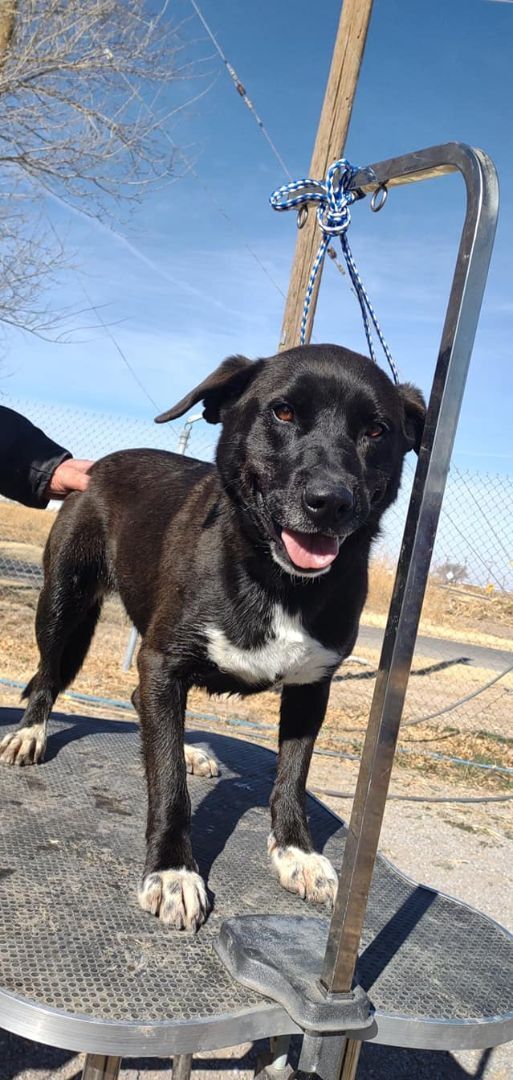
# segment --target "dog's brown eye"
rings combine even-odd
[[[364,431],[365,438],[378,439],[388,430],[384,424],[377,422],[370,424]]]
[[[276,418],[281,421],[290,423],[294,421],[294,409],[288,404],[283,402],[273,406],[273,411]]]

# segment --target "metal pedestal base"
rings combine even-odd
[[[373,1023],[369,999],[362,987],[357,985],[347,994],[326,994],[320,986],[319,975],[326,946],[328,923],[324,918],[303,916],[283,917],[247,915],[228,920],[224,923],[215,946],[217,952],[233,977],[243,984],[282,1004],[293,1021],[305,1032],[330,1033],[370,1027]]]

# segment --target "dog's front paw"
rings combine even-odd
[[[161,922],[177,929],[195,931],[205,922],[209,909],[208,899],[205,884],[198,873],[183,869],[165,870],[151,873],[144,878],[138,896],[139,902],[142,908],[159,917]]]
[[[289,891],[296,893],[303,899],[332,907],[336,895],[338,884],[337,874],[329,860],[324,856],[314,852],[308,853],[294,846],[279,847],[272,833],[268,842],[268,850],[282,886]]]
[[[36,764],[42,760],[46,746],[46,733],[44,724],[37,724],[21,728],[4,736],[0,743],[0,762],[10,765],[25,765]]]
[[[184,747],[184,752],[187,772],[197,776],[210,777],[215,777],[219,775],[219,769],[215,760],[211,758],[203,751],[195,747],[186,744]]]

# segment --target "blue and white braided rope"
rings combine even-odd
[[[347,238],[347,230],[351,220],[350,206],[362,196],[357,190],[349,190],[349,185],[357,169],[345,159],[339,159],[329,167],[325,181],[306,178],[281,186],[270,197],[271,206],[278,211],[303,208],[311,204],[317,204],[317,221],[322,233],[322,239],[313,264],[306,290],[300,332],[300,344],[305,343],[309,309],[317,275],[332,237],[339,234],[342,249],[352,284],[359,302],[370,354],[373,361],[377,362],[372,334],[371,323],[374,328],[391,370],[395,383],[399,381],[398,370],[382,332],[373,308],[356,266]]]

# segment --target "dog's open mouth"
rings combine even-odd
[[[341,540],[337,537],[333,537],[322,534],[317,534],[293,531],[286,528],[278,528],[278,533],[289,559],[293,565],[302,570],[318,570],[327,568],[334,560],[338,554]]]

